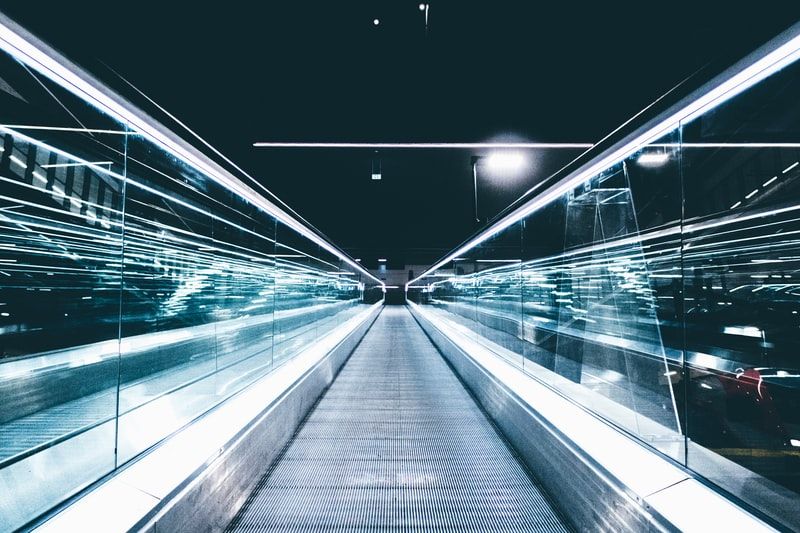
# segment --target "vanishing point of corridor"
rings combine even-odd
[[[387,306],[283,453],[265,475],[231,525],[229,531],[322,531],[395,529],[407,531],[566,531],[540,490],[405,307]]]

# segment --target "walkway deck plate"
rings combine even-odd
[[[567,531],[538,487],[405,308],[387,306],[278,461],[267,471],[228,531],[399,530],[408,531]]]

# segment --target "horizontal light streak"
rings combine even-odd
[[[82,204],[97,210],[105,210],[107,213],[121,216],[122,213],[109,207],[72,196],[69,200],[73,201],[74,200]],[[0,182],[5,182],[17,186],[41,192],[48,193],[56,192],[55,188],[51,191],[13,179],[2,176],[0,176]],[[27,203],[20,203],[20,205],[28,205],[35,206],[39,204]],[[62,196],[65,196],[64,190],[57,193]],[[59,212],[63,212],[63,210],[55,210]]]
[[[648,146],[664,146],[678,148],[724,148],[747,149],[780,148],[791,148],[793,149],[800,148],[800,142],[687,142],[679,143],[653,143]]]
[[[115,164],[111,161],[100,161],[94,162],[86,161],[88,162],[70,163],[44,164],[40,167],[46,169],[55,168],[70,167],[87,166],[91,167],[103,165],[111,165]]]
[[[394,143],[382,142],[256,142],[252,145],[257,148],[337,148],[360,149],[485,149],[587,149],[593,147],[592,143],[550,143],[528,142],[475,142],[471,143],[447,142],[398,142]]]
[[[0,22],[0,48],[22,63],[37,71],[76,96],[139,133],[158,146],[232,192],[270,215],[383,286],[382,281],[371,274],[307,226],[267,199],[243,182],[195,150],[171,132],[165,132],[162,126],[149,117],[133,109],[128,102],[124,103],[86,73],[28,34],[22,35],[4,23]]]
[[[800,209],[800,205],[753,213],[743,216],[686,225],[682,228],[678,225],[668,227],[611,241],[603,242],[587,246],[556,255],[523,262],[521,266],[526,267],[531,265],[559,260],[577,255],[593,253],[599,251],[645,243],[651,240],[684,234],[689,234],[706,230],[759,218],[763,218]],[[786,222],[782,221],[736,229],[724,232],[718,232],[714,234],[716,236],[761,228]],[[772,235],[766,234],[742,239],[724,241],[723,244],[728,245],[732,243],[756,240],[772,237]],[[692,249],[716,246],[721,243],[714,242],[706,244],[692,244]],[[438,276],[452,278],[453,274],[444,274],[434,273],[429,275],[424,274],[414,281],[430,276],[434,277]],[[588,262],[604,263],[609,259],[596,259]],[[635,253],[640,254],[649,246],[645,245]],[[654,254],[662,254],[664,250],[655,250]],[[796,232],[790,232],[780,234],[786,236]],[[564,268],[560,264],[553,268]],[[483,270],[482,275],[491,271]],[[621,249],[622,253],[630,252]],[[468,258],[459,258],[466,261]],[[648,252],[644,252],[645,257]]]
[[[239,265],[235,266],[230,257],[223,259],[206,254],[197,254],[195,247],[204,243],[193,240],[178,239],[172,234],[167,238],[158,231],[144,231],[134,223],[126,233],[125,263],[132,266],[126,269],[125,275],[129,277],[137,275],[136,270],[139,266],[135,259],[144,260],[144,267],[151,271],[154,259],[159,266],[159,255],[169,262],[178,261],[181,265],[163,265],[172,272],[186,272],[191,274],[207,266],[222,265],[228,273],[236,273],[240,280],[243,274],[256,278],[265,275],[258,271],[254,271],[250,260],[257,258],[230,250],[219,249],[227,253],[240,256]],[[119,257],[121,252],[121,238],[118,237],[107,244],[114,247],[82,246],[77,244],[80,240],[63,241],[64,232],[70,233],[69,226],[62,222],[56,225],[46,218],[39,224],[35,223],[36,216],[33,221],[28,223],[26,231],[51,229],[53,237],[59,237],[63,243],[69,244],[69,249],[58,245],[64,251],[35,250],[27,247],[15,246],[11,249],[28,257],[37,255],[56,257],[67,257],[71,259],[94,261],[110,265],[107,261],[112,257]],[[93,233],[86,231],[82,226],[74,226],[74,235],[86,235],[84,242],[90,243],[95,241]],[[302,270],[318,279],[324,278],[318,270],[303,268]],[[49,270],[57,268],[50,265],[30,265],[30,268],[38,268]],[[169,243],[176,245],[180,243],[186,244],[186,248],[164,247]],[[168,261],[163,255],[170,252],[175,252]],[[29,266],[19,265],[18,271]],[[268,269],[264,272],[268,275],[273,271]],[[137,238],[136,234],[142,234],[142,239]]]
[[[81,128],[69,127],[48,126],[32,125],[10,124],[4,124],[1,126],[8,128],[20,130],[34,130],[55,131],[68,132],[91,133],[107,134],[130,135],[139,135],[139,133],[130,131],[102,129]]]
[[[0,199],[8,201],[12,201],[20,203],[20,204],[55,213],[66,215],[88,221],[93,222],[92,218],[89,216],[74,212],[70,210],[65,210],[25,201],[15,198],[0,195]],[[112,220],[106,220],[106,223],[115,226],[122,226],[119,222]]]

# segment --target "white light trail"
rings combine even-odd
[[[32,125],[10,124],[2,124],[3,127],[20,130],[32,130],[55,131],[69,132],[88,133],[127,135],[139,135],[139,133],[135,132],[120,130],[96,129],[86,128],[64,127]]]
[[[22,63],[40,73],[76,96],[134,130],[155,144],[281,222],[383,286],[383,282],[371,274],[311,229],[237,178],[194,149],[190,145],[146,115],[134,109],[131,105],[115,95],[85,72],[49,47],[23,30],[17,29],[0,18],[0,48]]]
[[[755,148],[753,149],[772,148],[800,148],[800,142],[717,142],[719,143],[710,142],[706,143],[702,142],[685,142],[683,143],[654,143],[649,146],[661,146],[681,148],[725,148],[746,149]]]
[[[67,167],[90,166],[90,167],[104,165],[113,165],[113,161],[100,161],[94,162],[87,161],[87,162],[69,163],[45,164],[40,166],[45,169]]]
[[[519,142],[514,143],[490,142],[461,143],[457,142],[433,142],[429,143],[401,142],[390,143],[372,142],[256,142],[252,145],[257,148],[338,148],[371,149],[494,149],[587,149],[593,147],[592,143],[553,143]]]

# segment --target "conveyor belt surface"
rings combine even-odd
[[[563,531],[567,529],[537,486],[405,307],[386,307],[330,387],[274,464],[270,467],[227,530],[232,531],[339,531],[386,530],[419,531]]]

